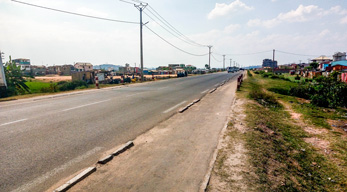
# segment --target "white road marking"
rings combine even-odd
[[[18,120],[6,123],[2,124],[0,124],[0,126],[3,126],[15,123],[25,121],[29,119],[21,119],[19,120]]]
[[[156,89],[159,90],[160,90],[168,88],[170,86],[165,86],[167,87],[163,87]]]
[[[200,93],[203,94],[209,91],[209,89],[206,90]]]
[[[26,191],[30,191],[31,188],[40,184],[62,171],[65,170],[75,164],[78,163],[99,151],[103,148],[100,147],[95,147],[95,148],[80,156],[62,165],[61,166],[54,169],[29,182],[14,190],[11,192],[19,192]]]
[[[134,93],[136,94],[127,95],[127,97],[130,97],[135,96],[140,94],[142,93]]]
[[[93,105],[104,102],[109,101],[112,99],[107,99],[109,100],[105,100],[92,103],[79,106],[71,108],[69,108],[61,111],[63,111],[63,112],[71,110],[80,108],[88,106]]]
[[[163,113],[167,113],[173,110],[183,104],[187,102],[188,101],[184,101],[170,108],[163,112]]]

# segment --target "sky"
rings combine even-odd
[[[223,66],[223,55],[225,55],[225,65],[234,65],[234,61],[243,66],[261,65],[264,58],[272,59],[275,48],[275,60],[282,64],[305,62],[321,55],[331,56],[336,52],[347,52],[347,0],[218,0],[147,0],[148,5],[143,12],[143,23],[148,22],[143,29],[144,67],[150,68],[172,64],[189,64],[202,68],[209,62],[207,44],[212,46],[211,67],[219,68]],[[128,62],[131,66],[140,66],[140,13],[133,4],[140,4],[131,0],[126,0],[129,4],[118,0],[18,0],[28,3],[76,13],[122,21],[129,21],[135,23],[126,23],[102,20],[77,16],[30,6],[8,0],[0,0],[0,49],[4,54],[5,62],[11,54],[13,59],[18,58],[29,58],[32,65],[53,65],[72,64],[76,62],[89,62],[94,65],[107,64],[123,65]]]

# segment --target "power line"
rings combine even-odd
[[[218,62],[223,62],[215,58],[213,54],[211,54],[213,59]]]
[[[197,43],[184,35],[184,34],[179,31],[174,27],[166,20],[152,7],[149,4],[149,8],[153,11],[152,13],[154,16],[153,12],[157,14],[161,19],[160,18],[161,22],[166,23],[166,25],[181,36],[185,38],[187,40],[197,45],[207,47],[207,45],[204,45]],[[149,10],[148,10],[148,11],[152,12]]]
[[[147,15],[146,11],[143,12],[151,19],[155,22],[161,27],[172,35],[184,42],[191,45],[201,47],[206,47],[204,46],[198,45],[194,43],[192,43],[189,41],[183,38],[179,35],[178,36],[176,32],[176,34],[173,32],[172,32],[168,29],[159,23],[148,14]],[[159,18],[151,12],[150,11],[148,12],[152,13],[153,16]],[[167,26],[164,22],[163,24]]]
[[[206,54],[196,54],[188,52],[174,45],[159,35],[151,29],[146,25],[143,25],[154,34],[167,43],[173,47],[187,54],[195,56],[204,56],[208,55],[208,53]]]
[[[24,2],[15,0],[11,0],[11,1],[22,4],[35,7],[59,12],[73,15],[85,17],[96,19],[108,21],[124,23],[135,24],[140,24],[137,22],[127,21],[112,19],[100,17],[88,15],[76,13],[58,9],[48,7],[37,5]]]
[[[225,55],[232,56],[241,56],[246,55],[244,56],[248,55],[252,55],[264,53],[271,52],[273,51],[271,50],[267,51],[257,52],[252,53],[248,53],[234,54],[226,54],[214,53],[221,56]]]
[[[287,54],[301,56],[311,56],[316,57],[320,55],[309,55],[303,54],[291,53],[282,51],[276,50],[276,52]]]

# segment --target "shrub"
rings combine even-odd
[[[300,80],[301,78],[301,76],[300,78],[298,74],[295,78],[295,80]]]
[[[310,82],[298,85],[297,87],[291,88],[290,93],[291,95],[311,100],[311,103],[318,106],[325,107],[335,108],[339,106],[342,107],[347,107],[347,84],[340,82],[336,80],[335,74],[330,75],[332,76],[326,77],[321,76],[316,78],[314,82]]]
[[[74,81],[70,82],[67,82],[61,83],[57,85],[59,90],[62,91],[74,90],[75,89],[78,87],[88,87],[87,83],[84,81]]]
[[[249,70],[247,70],[247,74],[250,78],[251,77],[253,76]]]
[[[269,94],[266,93],[262,91],[257,89],[253,89],[249,94],[249,96],[255,100],[260,104],[267,107],[274,108],[280,108],[281,106],[277,101],[275,97],[273,95]]]

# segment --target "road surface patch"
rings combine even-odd
[[[54,192],[64,192],[66,191],[74,185],[81,181],[85,178],[92,174],[92,173],[96,171],[96,167],[90,167],[86,169],[73,178],[71,179],[67,182],[61,186],[54,190]]]

